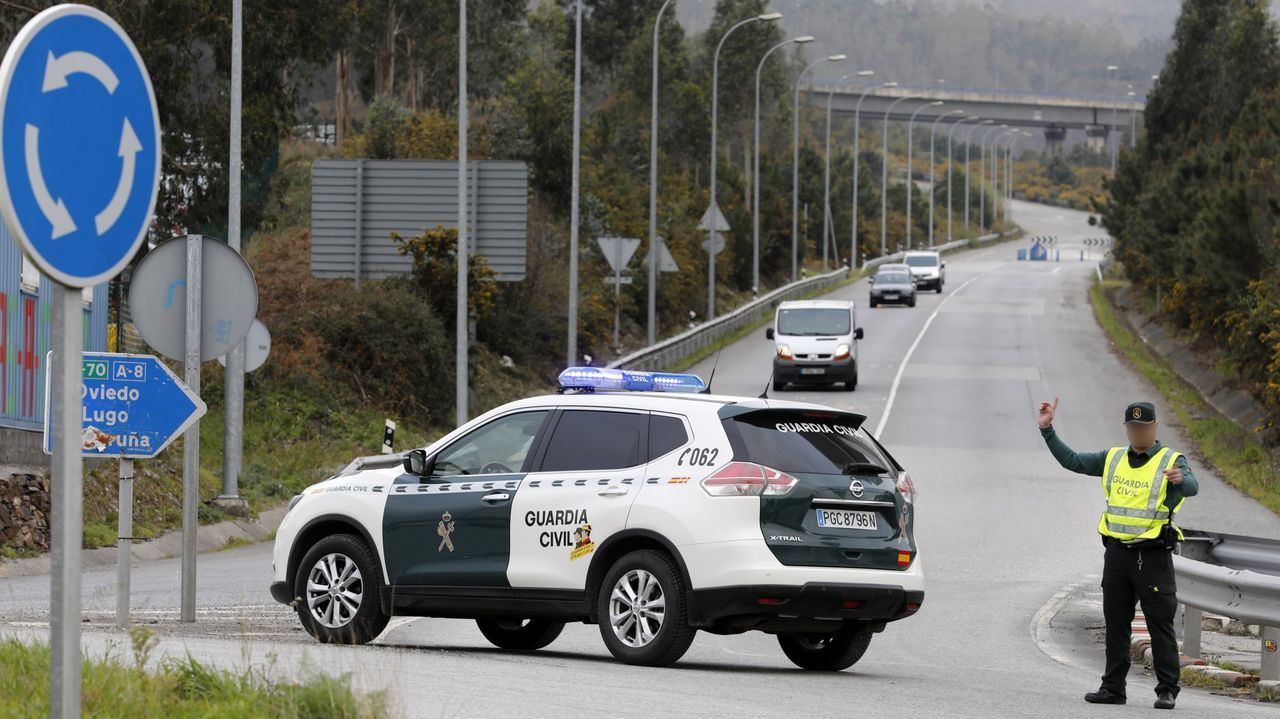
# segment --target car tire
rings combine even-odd
[[[869,646],[873,632],[863,627],[850,626],[828,635],[800,634],[778,634],[778,642],[785,655],[797,666],[803,669],[815,671],[840,671],[851,666],[860,660]]]
[[[697,630],[689,624],[685,594],[685,580],[673,559],[665,553],[646,549],[628,553],[614,563],[600,584],[596,607],[599,627],[605,645],[615,658],[626,664],[657,667],[669,666],[679,660],[685,653],[694,639]],[[658,601],[662,602],[660,611],[655,612],[652,608]]]
[[[858,383],[858,372],[855,364],[851,373],[844,383],[844,387],[845,391],[855,391]]]
[[[477,626],[486,639],[495,646],[505,650],[518,651],[532,651],[541,649],[552,643],[561,633],[565,625],[561,622],[543,619],[499,618],[477,619]]]
[[[294,595],[297,599],[296,610],[304,629],[319,642],[339,644],[364,644],[378,637],[387,626],[390,618],[381,609],[382,574],[380,565],[362,539],[351,534],[338,534],[325,537],[312,546],[303,556],[294,579]]]
[[[907,306],[910,307],[915,307],[916,305],[916,299],[914,296],[908,301]]]
[[[869,304],[870,304],[870,308],[874,309],[875,308],[877,307],[877,302],[873,300],[871,300]]]
[[[772,384],[773,391],[777,392],[781,392],[785,390],[786,384],[784,381],[774,380]]]

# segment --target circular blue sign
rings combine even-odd
[[[149,75],[133,43],[113,19],[97,9],[79,5],[59,5],[37,14],[14,38],[0,66],[0,210],[23,249],[46,275],[67,286],[84,287],[99,284],[117,275],[137,251],[152,220],[160,176],[161,148],[158,110]]]

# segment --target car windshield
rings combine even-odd
[[[884,273],[876,275],[876,284],[907,284],[911,281],[906,274],[900,273]]]
[[[845,335],[850,332],[851,322],[850,312],[846,309],[834,308],[796,308],[779,310],[776,332],[787,335]]]
[[[937,266],[938,262],[938,257],[931,255],[921,255],[917,256],[910,256],[905,259],[906,264],[913,267],[928,267]]]

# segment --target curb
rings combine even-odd
[[[279,525],[286,511],[287,507],[278,507],[260,513],[256,519],[232,520],[200,526],[197,531],[197,551],[203,553],[218,550],[234,540],[257,542],[265,540]],[[171,530],[149,541],[134,543],[130,549],[133,562],[158,560],[181,556],[182,534],[180,530]],[[0,578],[45,575],[51,573],[51,557],[46,554],[39,557],[11,560],[0,560]],[[82,551],[82,570],[116,565],[118,548],[111,546]]]
[[[1202,659],[1180,654],[1180,668],[1218,680],[1230,687],[1239,688],[1250,688],[1257,684],[1258,694],[1267,695],[1273,693],[1280,695],[1280,682],[1260,682],[1258,676],[1225,669],[1208,664]],[[1141,663],[1148,668],[1153,668],[1152,643],[1143,613],[1139,610],[1135,614],[1132,629],[1130,652],[1132,659]]]

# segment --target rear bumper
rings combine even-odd
[[[879,304],[908,304],[915,300],[916,296],[915,290],[908,292],[897,292],[892,299],[886,297],[884,293],[870,295],[870,301]]]
[[[802,622],[806,620],[881,623],[903,619],[917,613],[924,600],[924,590],[908,590],[896,585],[862,585],[812,583],[801,586],[769,585],[743,587],[725,587],[692,591],[690,595],[689,617],[693,626],[706,627],[729,623],[744,629],[762,625],[784,627],[780,622]]]

